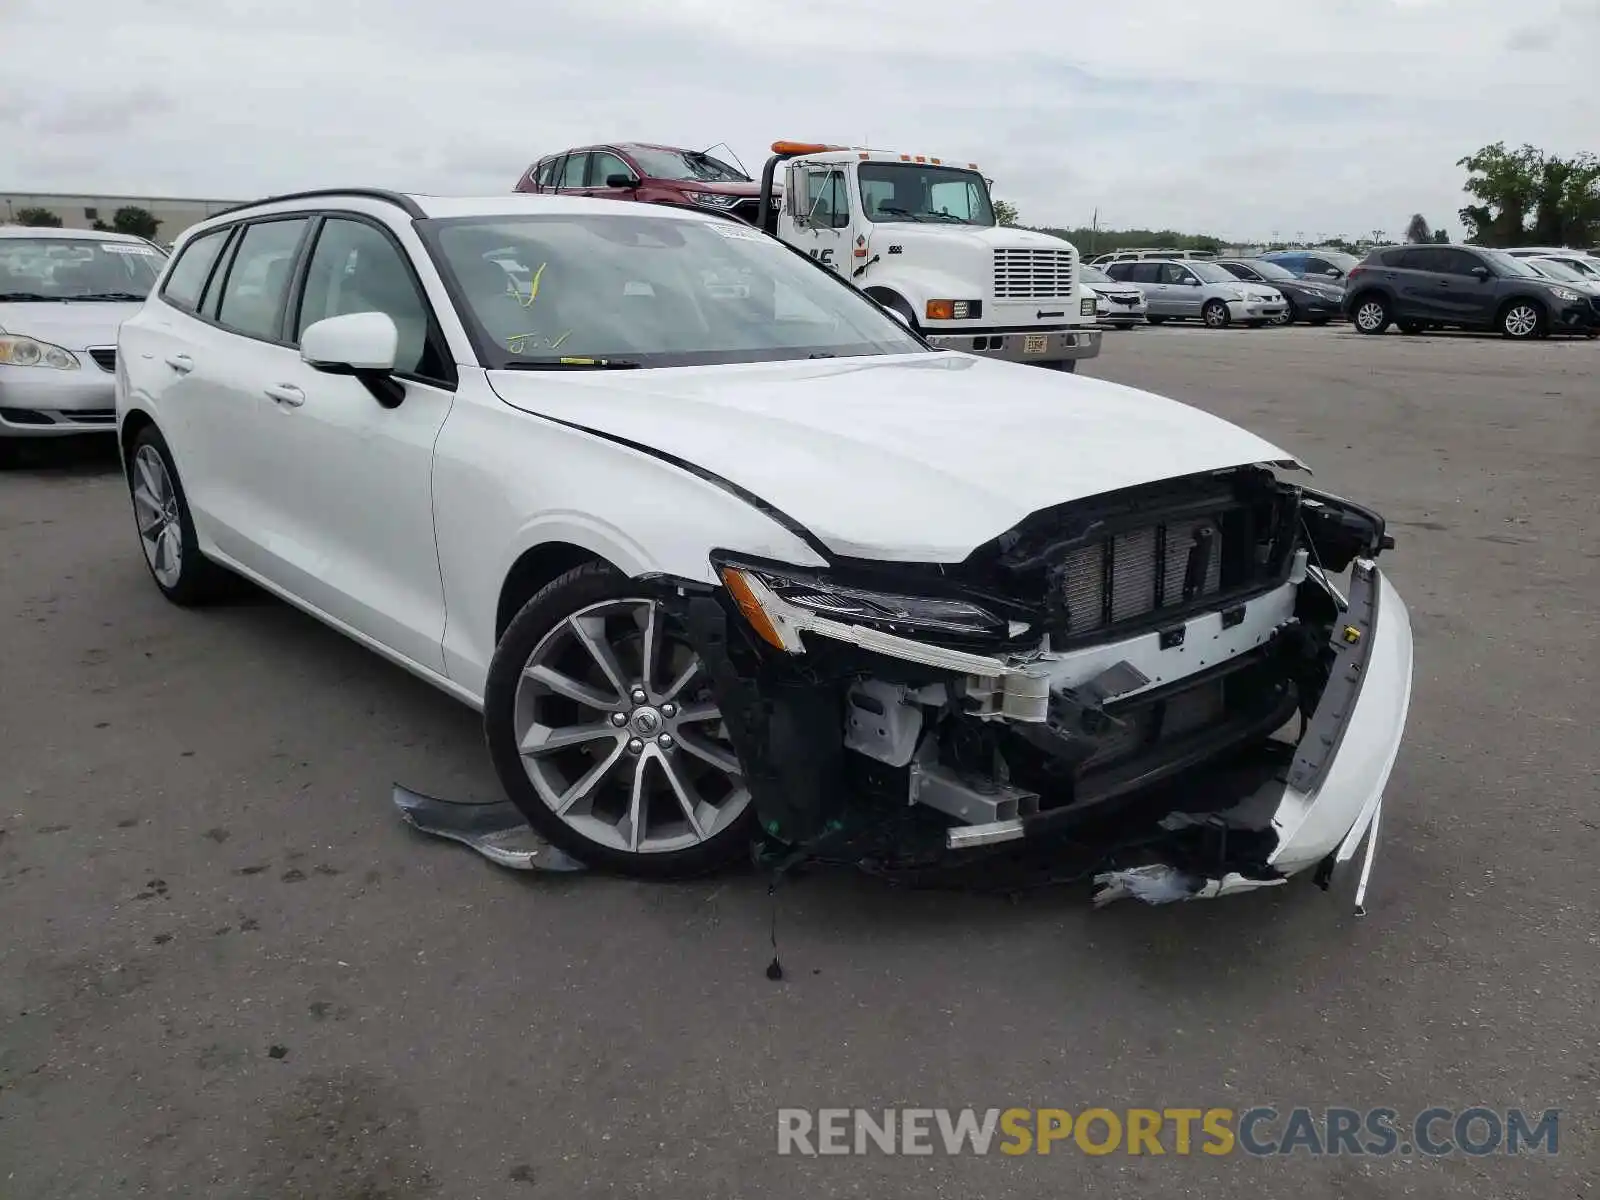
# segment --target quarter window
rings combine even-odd
[[[246,227],[222,292],[218,315],[220,323],[239,333],[270,340],[278,339],[283,302],[287,291],[296,250],[307,223],[305,218],[256,222]]]
[[[383,232],[362,221],[329,217],[320,230],[309,264],[295,328],[295,343],[310,324],[332,317],[365,312],[383,312],[394,321],[399,334],[395,368],[398,373],[440,376],[440,364],[428,355],[430,325],[427,307],[398,248]]]
[[[162,289],[162,297],[175,306],[192,312],[198,308],[201,291],[225,243],[230,230],[225,228],[205,234],[187,245],[174,264]]]

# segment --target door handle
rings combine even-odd
[[[280,384],[265,386],[264,391],[266,395],[281,405],[288,407],[298,407],[304,404],[306,398],[304,392],[294,385]]]
[[[185,354],[175,354],[166,357],[165,361],[173,370],[181,374],[186,374],[192,370],[194,366],[192,358]]]

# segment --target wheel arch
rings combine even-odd
[[[568,541],[557,540],[539,543],[523,551],[512,564],[503,579],[497,598],[493,639],[498,643],[510,623],[529,600],[548,584],[575,567],[588,563],[601,563],[616,568],[617,564],[591,548]]]
[[[1529,293],[1517,293],[1506,298],[1496,309],[1496,324],[1503,322],[1506,314],[1516,304],[1525,302],[1533,306],[1540,314],[1542,319],[1548,321],[1551,314],[1550,306],[1536,295]]]
[[[157,426],[155,420],[149,413],[142,409],[135,408],[129,410],[123,419],[118,432],[119,446],[119,454],[125,474],[131,460],[134,442],[144,429]]]

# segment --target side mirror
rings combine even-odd
[[[609,188],[628,189],[636,189],[639,185],[639,179],[630,174],[622,173],[615,173],[607,176],[605,180],[605,186]]]
[[[398,329],[391,316],[380,312],[360,312],[324,319],[306,327],[301,336],[300,358],[316,370],[329,374],[354,376],[386,407],[396,407],[404,397],[404,386],[392,377],[398,350]]]
[[[1491,273],[1487,267],[1479,265],[1472,268],[1471,273],[1473,276],[1481,281],[1486,281],[1490,278]]]
[[[1339,279],[1343,277],[1343,272],[1337,268],[1330,268],[1324,273],[1328,278]]]

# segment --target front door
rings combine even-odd
[[[1429,289],[1432,309],[1442,320],[1467,324],[1490,324],[1495,319],[1496,293],[1492,275],[1482,278],[1473,275],[1473,269],[1487,265],[1469,252],[1449,247],[1439,247],[1427,252],[1437,259],[1435,271],[1430,277]]]
[[[1201,314],[1201,288],[1199,278],[1188,268],[1178,263],[1167,263],[1160,266],[1159,282],[1171,315],[1186,318],[1199,318]]]
[[[329,216],[317,231],[299,294],[290,306],[290,342],[254,380],[259,401],[261,445],[276,477],[271,538],[260,549],[270,562],[264,573],[329,616],[422,666],[443,674],[444,602],[434,530],[431,482],[434,443],[454,401],[453,374],[424,296],[399,245],[379,225],[351,216]],[[310,324],[332,316],[373,311],[389,314],[400,331],[395,373],[406,395],[395,408],[385,408],[357,378],[316,371],[299,357],[299,337]]]
[[[839,165],[797,162],[790,168],[787,194],[793,197],[789,211],[793,219],[792,245],[849,281],[853,267],[852,212],[847,174]]]
[[[593,151],[590,157],[587,194],[597,198],[605,198],[623,200],[633,200],[636,196],[636,186],[613,186],[610,181],[620,176],[638,181],[640,175],[617,154],[609,151]]]

